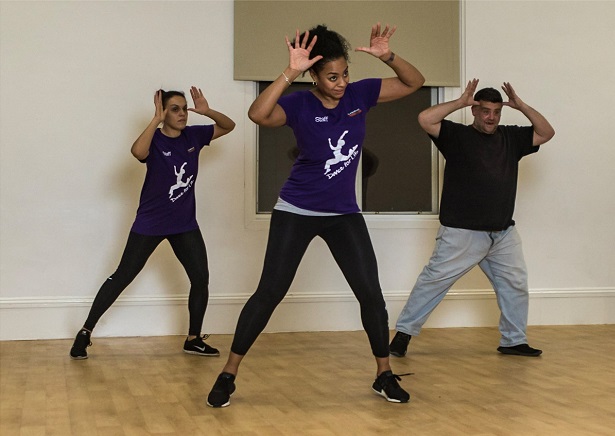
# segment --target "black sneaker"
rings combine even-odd
[[[388,402],[402,403],[409,402],[410,396],[397,382],[402,379],[397,375],[392,373],[393,372],[389,370],[380,374],[376,379],[371,388],[378,394],[384,397]]]
[[[230,397],[235,390],[235,383],[234,385],[235,376],[231,374],[222,372],[218,377],[207,398],[207,405],[216,408],[225,407],[230,405]]]
[[[70,351],[70,355],[71,359],[78,360],[88,359],[86,348],[92,345],[90,338],[91,338],[91,332],[84,328],[79,331],[75,339]]]
[[[412,336],[401,332],[396,332],[396,333],[390,344],[390,354],[399,357],[404,357],[407,352],[407,348]]]
[[[521,344],[516,346],[506,347],[501,346],[497,348],[500,353],[510,355],[515,355],[531,357],[537,357],[542,354],[542,350],[536,349],[531,347],[527,344]]]
[[[190,340],[186,339],[183,349],[185,353],[204,356],[208,356],[213,357],[220,356],[220,351],[208,345],[203,341],[209,337],[209,335],[203,335],[202,337],[198,336],[194,339]]]

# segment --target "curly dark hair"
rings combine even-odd
[[[322,24],[315,27],[309,30],[308,45],[312,40],[314,36],[317,36],[317,40],[310,54],[310,59],[322,54],[323,58],[314,64],[311,68],[315,73],[319,73],[327,62],[343,57],[347,61],[349,61],[349,51],[351,47],[347,40],[342,36],[336,32],[328,29],[326,25]],[[299,40],[302,41],[305,32],[300,35]],[[293,39],[293,46],[295,41]]]
[[[485,101],[495,103],[502,103],[503,101],[501,94],[497,89],[491,88],[484,88],[475,93],[474,100],[477,101]]]

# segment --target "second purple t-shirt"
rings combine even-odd
[[[145,161],[147,170],[136,218],[131,230],[136,233],[147,235],[166,235],[182,233],[199,228],[196,219],[196,203],[194,189],[198,172],[199,154],[202,148],[210,143],[214,130],[214,125],[204,125],[200,126],[187,126],[177,138],[166,137],[159,129],[155,132],[150,148],[149,154]]]

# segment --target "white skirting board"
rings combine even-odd
[[[23,340],[72,338],[83,324],[93,299],[61,298],[0,298],[0,340]],[[101,319],[95,330],[95,337],[108,337],[183,335],[187,333],[188,323],[187,295],[170,296],[120,297]],[[289,293],[274,313],[265,331],[270,332],[314,331],[353,331],[362,329],[358,304],[349,290],[344,294]],[[615,288],[584,288],[580,289],[536,289],[530,291],[529,325],[560,325],[615,324]],[[435,310],[424,327],[429,328],[498,326],[499,313],[493,289],[480,290],[452,290]],[[249,295],[210,296],[202,333],[219,334],[233,334],[239,314]],[[396,319],[409,295],[406,291],[384,292],[389,314],[389,327],[394,330]]]

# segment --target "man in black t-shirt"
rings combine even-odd
[[[516,230],[513,219],[518,173],[518,162],[522,157],[535,152],[555,134],[554,129],[542,115],[522,101],[508,82],[501,86],[510,101],[504,103],[499,90],[487,87],[474,94],[479,80],[475,79],[470,81],[459,99],[430,107],[419,114],[419,123],[432,139],[446,160],[440,212],[440,226],[432,256],[420,275],[397,321],[396,334],[390,345],[390,353],[399,357],[405,356],[410,338],[419,334],[424,323],[455,282],[478,264],[494,287],[501,314],[499,325],[501,336],[498,351],[505,354],[537,357],[543,352],[528,346],[526,332],[529,299],[526,268],[519,235]],[[528,118],[532,126],[524,127],[499,125],[503,105],[518,110]],[[444,120],[451,112],[472,106],[473,123],[468,126]]]

